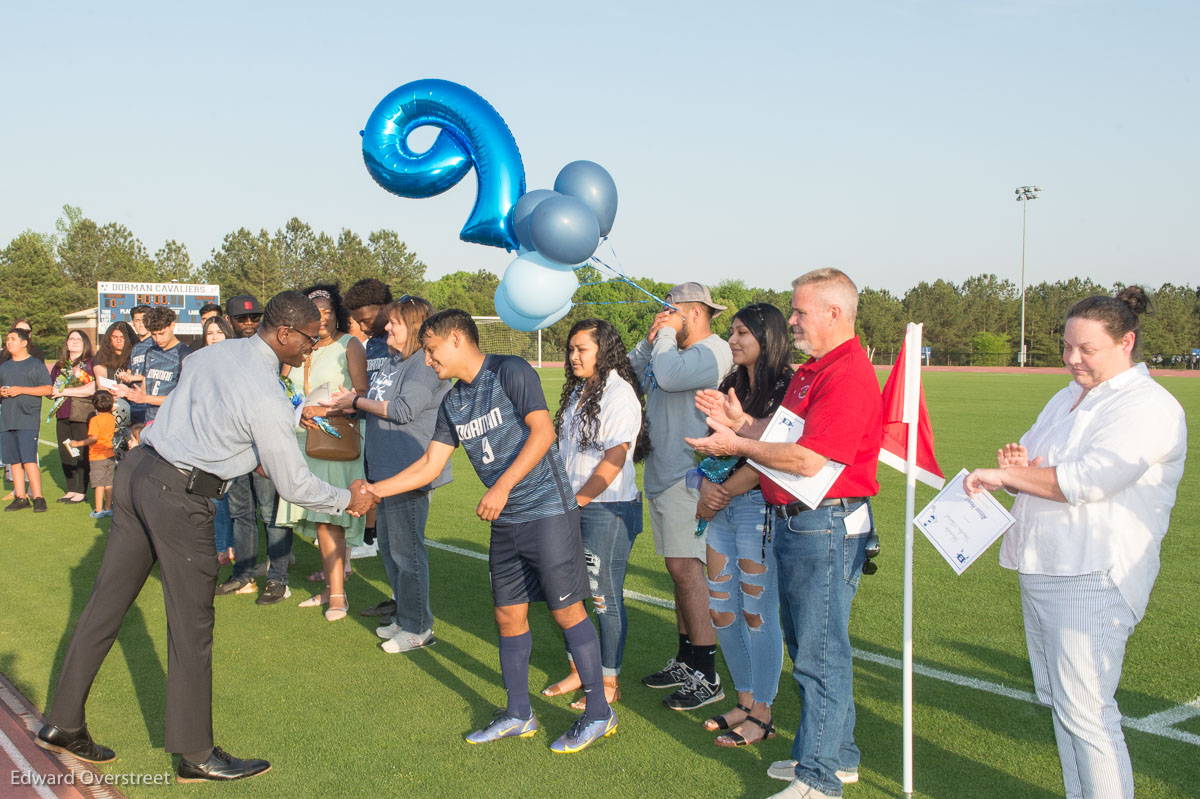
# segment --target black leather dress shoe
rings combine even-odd
[[[196,765],[181,758],[177,772],[177,782],[184,783],[207,781],[227,781],[252,777],[269,771],[271,767],[268,761],[259,759],[245,760],[234,757],[218,747],[214,747],[212,754],[204,763]]]
[[[114,751],[98,744],[92,739],[85,724],[80,730],[70,733],[49,724],[42,726],[35,739],[37,745],[46,750],[68,754],[90,763],[105,763],[115,759]]]

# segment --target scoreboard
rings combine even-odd
[[[199,309],[207,303],[220,304],[220,286],[209,284],[111,282],[99,282],[97,286],[98,296],[98,330],[101,334],[115,321],[130,321],[130,311],[137,305],[165,305],[177,313],[176,333],[180,335],[199,335],[201,331]]]

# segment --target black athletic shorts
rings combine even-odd
[[[495,606],[499,607],[544,601],[551,610],[567,607],[590,596],[590,592],[579,522],[579,509],[567,513],[527,522],[492,524],[489,552],[489,571]]]

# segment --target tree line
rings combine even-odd
[[[46,352],[56,352],[67,332],[62,315],[94,305],[98,281],[210,283],[220,285],[222,298],[250,292],[264,301],[280,291],[321,282],[339,283],[343,289],[365,276],[385,280],[397,296],[406,293],[424,296],[437,308],[457,307],[479,316],[495,315],[493,296],[500,277],[486,270],[452,272],[432,281],[425,278],[426,266],[393,230],[376,230],[365,237],[345,228],[335,238],[294,217],[276,231],[239,229],[228,234],[201,264],[194,263],[184,244],[170,239],[152,254],[126,226],[115,222],[100,224],[83,215],[81,208],[66,205],[53,233],[22,232],[0,254],[0,322],[6,326],[19,317],[28,318]],[[938,353],[989,355],[1015,364],[1020,337],[1021,297],[1018,285],[992,274],[980,274],[957,283],[950,280],[922,281],[899,297],[886,290],[861,287],[857,329],[867,347],[882,355],[898,350],[908,321],[924,322],[924,343]],[[647,328],[659,306],[634,287],[587,266],[576,272],[582,285],[575,297],[577,305],[565,318],[543,332],[543,350],[549,359],[563,350],[568,329],[577,320],[591,315],[612,321],[631,347]],[[1085,277],[1027,286],[1025,301],[1025,340],[1033,363],[1055,363],[1060,349],[1066,310],[1079,299],[1113,290]],[[1200,346],[1200,287],[1167,285],[1146,288],[1151,297],[1151,312],[1142,320],[1146,355],[1183,355]],[[790,288],[786,285],[768,288],[748,287],[743,279],[729,279],[710,287],[716,301],[734,310],[752,302],[769,302],[789,314]],[[641,277],[628,278],[659,298],[665,295],[673,283]],[[727,336],[732,313],[717,317],[713,326],[718,335]]]

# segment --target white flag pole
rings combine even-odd
[[[913,629],[913,561],[917,442],[919,425],[920,363],[923,325],[908,323],[905,344],[903,420],[907,425],[904,570],[903,587],[903,666],[902,689],[903,707],[902,714],[903,736],[903,796],[911,798],[913,794],[913,725],[912,721],[913,699],[912,684],[913,666],[912,651]]]

